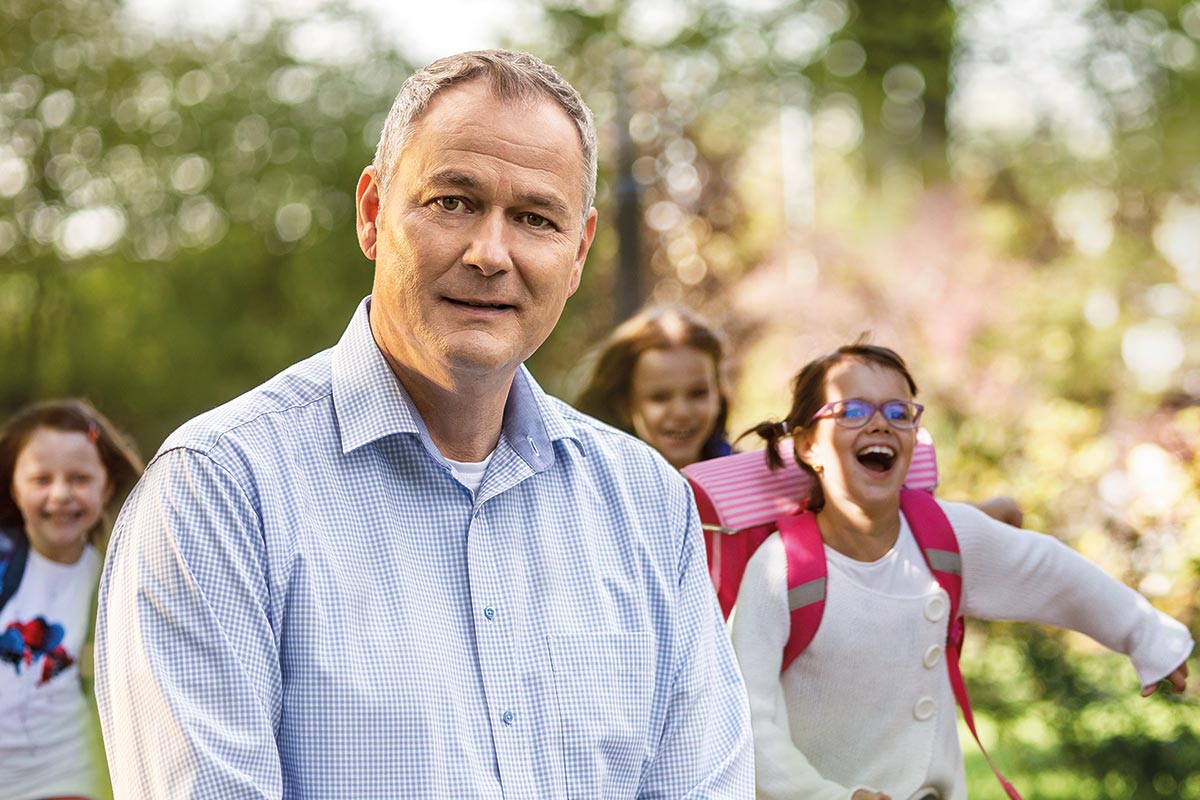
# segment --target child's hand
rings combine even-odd
[[[1181,665],[1164,679],[1169,681],[1176,692],[1183,692],[1186,687],[1186,681],[1188,674],[1188,668],[1186,662]],[[1148,686],[1144,687],[1141,693],[1142,697],[1148,697],[1154,693],[1157,689],[1159,683],[1155,683]]]
[[[997,496],[975,503],[976,507],[993,518],[1015,527],[1021,527],[1023,523],[1023,513],[1018,503],[1012,498],[1005,496]]]

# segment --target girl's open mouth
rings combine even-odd
[[[896,461],[896,453],[894,449],[885,445],[871,445],[864,448],[857,453],[857,460],[866,468],[874,472],[887,472]]]

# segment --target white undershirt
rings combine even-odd
[[[826,545],[825,551],[828,568],[834,569],[854,584],[879,594],[897,597],[922,597],[928,594],[936,581],[924,558],[907,521],[901,513],[901,527],[896,543],[879,559],[869,562],[855,560]]]
[[[455,477],[474,494],[481,484],[488,465],[494,454],[494,450],[480,462],[462,462],[446,459],[450,466]]]

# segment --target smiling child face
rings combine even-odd
[[[13,499],[22,516],[31,547],[44,557],[63,563],[75,563],[81,555],[89,535],[99,522],[103,510],[113,491],[96,446],[84,433],[40,427],[33,431],[15,461],[11,490]]]
[[[863,508],[898,503],[899,491],[907,475],[915,444],[916,430],[892,427],[877,410],[864,426],[856,429],[840,426],[831,418],[820,419],[802,436],[796,438],[797,455],[811,465],[820,467],[822,485],[827,503],[851,503]],[[847,359],[830,368],[825,383],[827,402],[857,398],[879,405],[891,400],[912,401],[907,381],[900,372],[874,363],[856,359]]]
[[[633,374],[630,402],[630,415],[635,433],[644,441],[652,445],[676,468],[681,468],[700,459],[702,447],[712,435],[720,410],[720,397],[716,365],[711,355],[691,347],[679,346],[668,349],[651,349],[639,355]]]

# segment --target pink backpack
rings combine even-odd
[[[799,499],[807,496],[812,478],[796,465],[786,444],[781,448],[785,469],[769,470],[763,451],[738,454],[688,465],[682,470],[693,488],[704,530],[709,567],[723,613],[727,618],[734,604],[745,567],[752,553],[776,530],[780,531],[787,559],[789,609],[791,613],[791,630],[783,653],[783,671],[810,644],[819,627],[824,611],[827,570],[823,541],[814,514],[804,513]],[[959,611],[962,583],[960,550],[952,526],[931,494],[937,483],[937,464],[931,436],[921,428],[900,500],[901,508],[932,573],[951,601],[945,656],[952,689],[964,719],[1010,800],[1021,800],[1019,793],[995,767],[979,739],[959,661],[965,625]]]
[[[780,449],[785,468],[773,471],[767,467],[763,451],[741,453],[691,464],[682,470],[693,488],[703,525],[709,568],[723,613],[727,618],[734,604],[747,561],[767,537],[777,529],[776,520],[798,514],[800,510],[800,499],[807,496],[812,479],[796,464],[789,445],[785,443]],[[937,484],[937,466],[932,437],[920,428],[905,487],[932,492]]]

